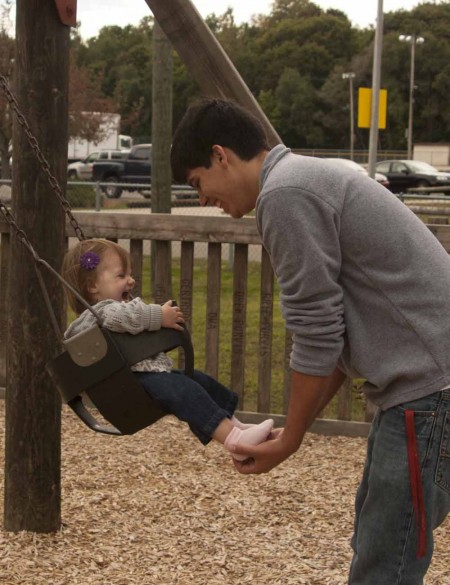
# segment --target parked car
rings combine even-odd
[[[390,184],[389,188],[392,192],[397,193],[405,192],[410,188],[437,186],[446,186],[450,185],[450,173],[441,172],[429,164],[421,161],[411,160],[389,160],[376,163],[376,170],[384,174],[388,177]]]
[[[92,180],[93,174],[93,162],[100,160],[118,160],[126,157],[131,150],[105,150],[107,149],[97,152],[93,152],[85,160],[69,163],[67,171],[69,180]]]
[[[140,144],[132,147],[131,151],[126,158],[122,160],[110,161],[99,160],[93,163],[93,180],[97,182],[110,183],[110,185],[101,187],[108,198],[117,198],[121,196],[123,188],[112,183],[130,183],[151,184],[151,158],[152,144]],[[138,189],[141,193],[144,189]]]
[[[354,161],[349,159],[337,158],[327,158],[323,160],[326,160],[335,163],[339,164],[348,168],[353,169],[358,172],[367,176],[369,175],[368,171],[362,166]],[[384,186],[384,187],[389,188],[389,182],[387,177],[383,174],[379,172],[376,172],[374,178],[378,182]]]

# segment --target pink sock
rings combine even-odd
[[[233,415],[230,420],[231,420],[232,424],[239,429],[243,430],[255,426],[254,424],[247,424],[242,422]]]
[[[274,422],[271,418],[257,425],[253,425],[249,428],[245,429],[239,429],[237,426],[233,428],[228,435],[224,443],[224,447],[230,451],[236,444],[245,445],[257,445],[265,441],[273,428]],[[232,454],[233,458],[239,461],[247,459],[245,455]]]

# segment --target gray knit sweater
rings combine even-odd
[[[281,144],[270,151],[263,165],[259,195],[256,207],[257,225],[272,262],[280,287],[282,312],[288,327],[293,333],[292,369],[317,376],[329,375],[337,365],[349,375],[367,380],[364,389],[370,399],[383,409],[439,391],[450,384],[450,262],[448,254],[424,224],[392,194],[370,178],[315,158],[296,155]]]
[[[128,302],[120,302],[112,300],[103,300],[93,306],[93,308],[103,320],[103,326],[112,331],[121,333],[126,332],[133,334],[138,334],[146,330],[155,331],[161,329],[162,315],[162,306],[155,304],[146,304],[138,297]],[[173,366],[172,360],[162,352],[153,357],[137,363],[130,368],[134,371],[159,372],[170,372]],[[87,309],[73,321],[63,336],[67,339],[94,325],[97,321],[91,311]]]

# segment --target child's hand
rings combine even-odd
[[[162,305],[162,320],[161,327],[172,328],[178,330],[183,330],[182,324],[184,324],[184,319],[183,314],[178,306],[172,306],[173,301],[169,299],[169,301]]]

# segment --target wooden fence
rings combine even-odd
[[[248,251],[248,245],[256,245],[261,247],[261,283],[259,298],[258,390],[256,412],[246,412],[241,415],[243,419],[256,422],[271,413],[277,425],[282,425],[288,402],[290,381],[289,358],[291,347],[291,337],[286,330],[284,338],[284,385],[281,412],[270,413],[273,331],[274,276],[267,253],[262,246],[254,218],[233,219],[228,217],[180,216],[159,214],[105,213],[75,213],[87,237],[100,237],[118,240],[128,240],[137,284],[137,295],[141,290],[145,241],[155,241],[154,248],[156,267],[153,291],[155,302],[162,302],[170,297],[170,285],[165,268],[170,260],[170,242],[181,242],[180,261],[180,294],[178,301],[185,315],[188,327],[192,320],[194,281],[194,243],[202,242],[207,244],[207,283],[205,312],[206,328],[204,341],[205,347],[205,363],[195,365],[217,378],[220,356],[220,297],[222,245],[231,243],[235,245],[233,272],[232,342],[231,353],[231,387],[240,395],[240,404],[243,404],[246,365],[245,361]],[[352,390],[350,384],[346,384],[338,391],[337,420],[322,419],[315,422],[311,430],[328,434],[341,434],[349,436],[366,436],[373,413],[373,406],[367,403],[364,421],[351,421]],[[1,249],[0,254],[0,386],[6,386],[6,317],[8,311],[6,293],[10,242],[9,227],[4,220],[0,220]],[[432,225],[430,229],[450,253],[450,226]],[[71,226],[67,224],[66,233],[72,235]]]

